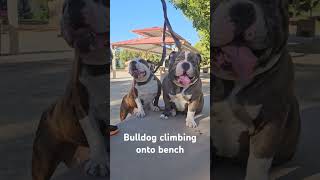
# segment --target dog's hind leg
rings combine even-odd
[[[58,140],[54,137],[56,136],[51,133],[51,130],[48,125],[48,122],[52,122],[50,117],[55,106],[54,103],[50,108],[43,113],[40,120],[33,144],[32,165],[32,180],[49,180],[50,178],[61,161],[59,157],[60,148]]]
[[[69,144],[64,144],[61,150],[63,153],[64,151],[63,156],[60,157],[61,159],[65,164],[68,168],[76,167],[76,166],[80,164],[80,160],[75,157],[75,154],[78,146],[77,145]]]
[[[287,118],[287,113],[274,113],[273,117],[277,117],[278,119],[273,119],[269,121],[269,123],[264,126],[259,132],[255,134],[250,137],[250,144],[249,159],[248,157],[246,176],[245,180],[269,180],[269,173],[275,153],[277,149],[281,143],[281,138],[283,134],[284,121],[278,120]]]
[[[47,139],[45,139],[39,134],[36,138],[34,142],[33,148],[32,163],[32,179],[35,180],[49,180],[52,175],[57,167],[61,161],[59,157],[59,146],[51,144],[53,141],[49,142],[51,141]]]
[[[282,142],[279,146],[279,149],[275,156],[275,158],[273,162],[274,165],[279,165],[288,161],[293,158],[294,155],[296,151],[299,140],[300,133],[301,129],[301,125],[300,114],[299,105],[297,100],[295,96],[290,106],[290,109],[288,115],[284,132],[285,132]]]
[[[128,114],[133,112],[129,112],[133,110],[130,110],[134,108],[130,107],[131,106],[135,107],[136,105],[135,103],[131,104],[130,101],[127,101],[128,97],[129,99],[128,95],[125,95],[122,100],[120,108],[120,119],[121,121],[125,120]]]
[[[200,103],[196,110],[196,114],[198,114],[202,112],[204,104],[204,99],[203,94],[201,94],[200,99],[199,103],[200,101]]]
[[[120,112],[120,119],[121,121],[125,120],[125,119],[127,116],[129,112],[127,112],[129,111],[125,109],[121,109]]]

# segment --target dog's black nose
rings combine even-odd
[[[182,64],[182,67],[184,71],[186,71],[190,68],[190,64],[185,62],[185,63]]]

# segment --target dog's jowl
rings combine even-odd
[[[202,83],[200,77],[200,68],[201,56],[195,53],[186,51],[182,51],[180,52],[172,52],[169,57],[169,71],[164,79],[162,84],[163,94],[163,98],[165,105],[165,110],[161,116],[161,118],[167,119],[170,116],[175,116],[177,112],[182,112],[187,113],[186,122],[186,126],[193,128],[197,126],[195,119],[195,114],[200,113],[202,110],[204,101],[203,98],[202,87]]]
[[[268,180],[270,167],[274,164],[286,162],[292,158],[296,150],[300,132],[300,123],[299,106],[293,89],[294,79],[294,73],[292,61],[287,49],[288,27],[288,0],[269,1],[247,0],[224,0],[214,3],[211,26],[211,61],[212,73],[211,78],[212,82],[211,89],[213,100],[211,114],[211,134],[216,156],[229,158],[243,162],[247,162],[246,175],[245,180]]]
[[[120,109],[120,120],[124,120],[128,114],[136,115],[139,119],[145,116],[145,110],[150,109],[153,111],[160,111],[158,104],[159,98],[161,94],[161,83],[159,79],[154,75],[152,70],[153,68],[153,64],[143,59],[137,59],[130,61],[129,66],[129,74],[133,77],[132,86],[128,94],[123,97]]]

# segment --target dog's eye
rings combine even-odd
[[[147,64],[141,59],[139,59],[138,62],[143,64]]]

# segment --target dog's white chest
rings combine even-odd
[[[233,113],[229,103],[227,101],[223,101],[221,102],[213,103],[213,120],[210,122],[213,123],[213,128],[211,132],[212,133],[213,143],[214,145],[217,149],[217,155],[225,157],[234,157],[238,154],[240,146],[240,142],[239,141],[240,137],[243,132],[248,131],[248,127],[238,119],[235,117]]]
[[[158,84],[157,80],[153,79],[146,84],[134,87],[137,89],[138,95],[139,98],[144,101],[144,105],[145,104],[151,103],[157,94],[158,92]]]
[[[189,102],[190,98],[191,100],[191,95],[184,95],[184,93],[180,93],[175,95],[170,95],[169,93],[170,101],[174,103],[178,111],[184,111],[186,106]]]

